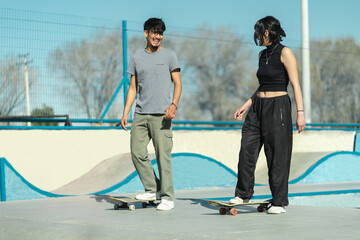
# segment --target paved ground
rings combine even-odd
[[[218,214],[218,209],[210,206],[202,198],[232,197],[233,189],[215,189],[213,190],[181,191],[176,192],[176,209],[166,212],[159,212],[154,208],[143,209],[138,205],[136,211],[122,210],[114,210],[112,205],[105,200],[107,196],[87,196],[4,202],[0,203],[0,240],[33,239],[77,239],[158,239],[287,239],[360,239],[360,210],[352,208],[338,208],[295,206],[288,206],[286,214],[276,216],[257,212],[255,207],[250,206],[239,208],[239,213],[235,216],[227,215],[223,216]],[[294,192],[304,191],[310,187],[315,191],[324,190],[335,190],[346,186],[336,185],[297,186],[293,185],[289,191]],[[265,195],[269,193],[267,187],[256,187],[256,195]],[[358,183],[351,188],[359,188]]]

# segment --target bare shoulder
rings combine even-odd
[[[281,60],[283,63],[294,62],[296,63],[296,60],[294,55],[290,48],[286,47],[284,47],[281,52]]]
[[[284,46],[281,52],[281,55],[284,56],[288,56],[293,55],[293,54],[290,48],[289,48],[285,46],[285,48]]]

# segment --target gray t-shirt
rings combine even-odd
[[[135,75],[138,86],[138,97],[136,101],[136,105],[135,112],[142,114],[164,114],[166,110],[172,102],[171,95],[172,82],[171,73],[176,69],[180,69],[177,58],[174,52],[165,48],[161,48],[160,50],[154,53],[150,53],[142,49],[138,50],[132,57],[129,63],[127,71],[128,74]]]

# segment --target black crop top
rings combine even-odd
[[[276,43],[266,47],[268,48],[262,52],[259,61],[259,67],[257,73],[257,77],[260,85],[257,91],[287,91],[287,87],[289,82],[289,77],[284,65],[281,61],[281,51],[285,46],[279,43]],[[265,63],[268,61],[268,64]]]

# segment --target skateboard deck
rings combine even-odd
[[[114,209],[117,210],[121,209],[122,208],[126,208],[132,211],[136,210],[135,209],[135,203],[142,203],[142,207],[145,208],[149,206],[157,206],[156,202],[155,204],[156,199],[143,200],[139,200],[134,198],[120,197],[114,197],[110,196],[109,195],[108,200],[115,202],[119,202],[114,204]]]
[[[258,212],[262,212],[265,210],[269,209],[269,208],[271,201],[269,200],[261,202],[254,202],[244,203],[232,204],[228,202],[218,201],[214,200],[210,200],[209,199],[208,204],[215,207],[220,207],[219,212],[221,215],[225,215],[228,211],[231,215],[236,215],[237,213],[237,209],[235,208],[236,206],[249,205],[258,205],[257,210]]]

